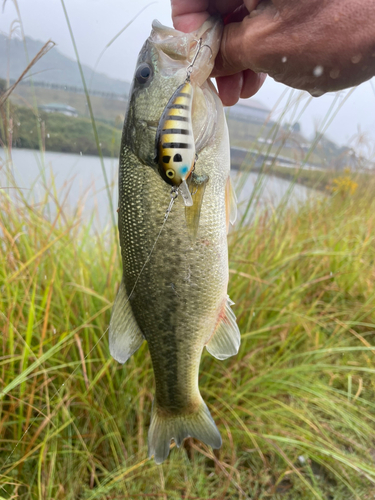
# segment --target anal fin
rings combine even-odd
[[[110,353],[115,360],[121,363],[125,363],[134,352],[140,347],[144,340],[144,337],[137,323],[130,305],[126,291],[124,281],[122,280],[114,303],[109,328],[109,345]]]
[[[240,332],[237,324],[235,315],[230,306],[234,304],[228,296],[223,309],[220,321],[215,332],[207,344],[206,347],[209,353],[218,359],[223,360],[238,353],[241,341]]]

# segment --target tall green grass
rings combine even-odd
[[[153,375],[146,343],[123,367],[110,358],[106,334],[112,303],[121,278],[119,251],[111,230],[95,233],[88,222],[79,221],[80,207],[70,219],[63,205],[56,203],[56,216],[46,217],[47,192],[43,202],[34,203],[13,190],[0,190],[0,286],[1,294],[0,323],[2,342],[0,361],[0,498],[76,499],[143,498],[193,499],[268,498],[372,499],[375,491],[375,340],[375,204],[372,185],[361,186],[354,196],[327,197],[297,209],[290,208],[281,213],[258,213],[250,226],[240,227],[229,236],[230,290],[242,335],[242,346],[237,356],[221,363],[205,352],[200,369],[200,388],[223,435],[223,448],[216,454],[199,442],[189,439],[183,450],[174,450],[162,467],[147,458],[147,436],[153,393]]]

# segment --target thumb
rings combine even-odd
[[[215,66],[211,76],[225,76],[235,74],[245,70],[250,69],[256,72],[260,72],[265,70],[262,64],[262,57],[269,42],[271,35],[277,31],[278,19],[275,8],[272,4],[267,8],[256,14],[254,13],[243,18],[242,22],[236,23],[229,23],[224,28],[220,49],[215,61]]]

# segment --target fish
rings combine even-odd
[[[240,342],[240,333],[227,291],[229,278],[227,236],[229,224],[234,223],[236,216],[236,198],[230,179],[230,158],[229,137],[222,104],[209,77],[220,45],[223,23],[219,17],[210,17],[198,30],[187,34],[153,21],[151,33],[140,51],[132,84],[123,130],[120,155],[118,225],[123,267],[123,275],[113,307],[109,328],[109,350],[114,359],[123,364],[146,341],[150,352],[155,382],[155,392],[148,435],[148,456],[160,464],[168,457],[172,439],[180,446],[185,438],[193,437],[217,450],[222,444],[221,435],[200,392],[198,382],[200,362],[204,348],[220,361],[238,353]],[[192,153],[188,158],[188,169],[174,185],[167,176],[168,168],[161,167],[157,156],[172,156],[171,142],[179,143],[182,136],[188,139],[189,148],[176,148],[181,155],[184,150],[194,152],[194,168]],[[180,115],[192,120],[188,135],[171,130],[182,127],[176,125],[187,121],[173,118],[169,124],[166,113],[172,98],[189,98],[176,94],[190,94],[189,111]],[[182,180],[186,182],[192,201],[191,206],[181,193]],[[171,140],[164,141],[167,134],[172,134]],[[179,169],[177,160],[174,168]]]

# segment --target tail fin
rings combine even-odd
[[[173,438],[179,448],[184,439],[188,437],[193,437],[199,440],[215,449],[221,448],[222,443],[222,439],[214,421],[206,405],[202,398],[200,407],[196,412],[187,415],[165,416],[159,412],[155,401],[154,403],[148,437],[148,454],[150,458],[154,455],[155,463],[160,464],[168,457],[169,453],[171,439]]]

